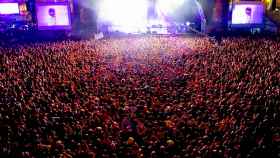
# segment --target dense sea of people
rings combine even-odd
[[[280,157],[280,41],[271,39],[225,38],[221,45],[215,45],[205,38],[197,37],[131,37],[81,41],[69,41],[29,44],[11,48],[0,48],[0,157],[30,158],[35,157],[58,157],[69,158],[73,157],[106,158],[154,158],[158,157],[175,158],[213,157],[237,158],[244,157],[253,158],[265,155],[268,158]]]

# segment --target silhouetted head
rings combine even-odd
[[[248,7],[246,9],[246,14],[249,16],[251,16],[252,12],[252,8]]]
[[[50,8],[48,12],[50,13],[48,14],[52,17],[55,17],[56,16],[55,9],[54,8]]]

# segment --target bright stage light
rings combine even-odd
[[[99,16],[99,22],[104,23],[109,23],[113,26],[115,26],[122,29],[117,31],[122,31],[127,29],[131,32],[134,29],[139,31],[140,30],[144,28],[142,27],[146,27],[147,21],[147,9],[148,5],[147,1],[143,0],[103,0],[99,5],[99,13],[98,18]]]
[[[181,6],[182,6],[185,1],[186,0],[158,0],[157,5],[157,6],[160,11],[161,12],[165,14],[166,15],[173,14],[176,10],[177,9]]]
[[[105,30],[107,30],[107,27],[103,27],[108,25],[108,32],[114,32],[118,31],[128,33],[144,33],[148,31],[148,27],[155,26],[167,27],[175,24],[176,23],[184,23],[188,20],[191,21],[199,14],[197,0],[156,0],[155,3],[151,3],[150,0],[100,0],[97,5],[98,15],[98,25]],[[149,14],[153,14],[153,16],[147,15]]]

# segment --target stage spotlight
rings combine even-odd
[[[106,23],[118,29],[117,31],[126,32],[130,32],[139,31],[145,28],[147,24],[147,12],[146,12],[148,5],[147,1],[139,0],[117,0],[119,1],[113,0],[103,0],[99,5],[99,10],[98,19],[99,23]]]
[[[186,0],[158,0],[157,5],[157,6],[160,11],[161,12],[166,15],[173,14],[176,10],[177,9],[181,6],[182,6],[185,1]]]

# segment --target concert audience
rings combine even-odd
[[[1,63],[0,68],[0,141],[1,157],[58,157],[69,158],[76,157],[103,158],[126,157],[132,158],[157,157],[181,158],[196,157],[257,157],[264,155],[269,158],[280,157],[280,105],[280,42],[276,40],[266,39],[234,38],[226,38],[220,46],[214,45],[205,38],[193,37],[132,37],[82,41],[69,41],[50,43],[29,44],[12,48],[0,48]]]

